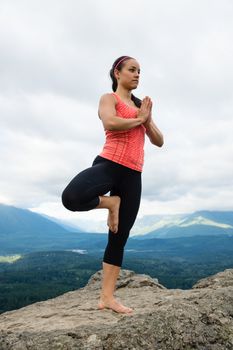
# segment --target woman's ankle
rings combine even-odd
[[[114,298],[115,297],[111,294],[107,294],[101,293],[100,295],[100,299],[104,301],[105,300],[113,300]]]
[[[99,198],[99,203],[96,208],[96,209],[101,208],[105,209],[109,209],[109,196],[98,196]]]
[[[116,206],[117,203],[115,201],[116,197],[120,198],[119,196],[99,196],[99,203],[96,208],[96,209],[100,208],[104,208],[109,210],[112,211],[113,211],[115,206]]]

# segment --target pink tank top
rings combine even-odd
[[[142,172],[144,161],[144,150],[145,134],[146,128],[142,124],[138,126],[131,129],[125,130],[118,130],[111,131],[105,129],[106,140],[102,151],[99,155],[105,158],[135,170]],[[117,116],[124,118],[136,118],[138,113],[138,109],[136,107],[130,106],[125,103],[121,99],[115,92],[111,93],[116,97],[117,101],[116,108]]]

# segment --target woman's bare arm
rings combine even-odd
[[[156,125],[155,124],[152,118],[151,118],[145,122],[144,125],[146,128],[146,133],[150,140],[152,144],[156,145],[161,148],[164,142],[163,135]]]
[[[136,118],[130,118],[128,119],[122,118],[116,115],[116,113],[115,104],[116,104],[114,96],[108,93],[101,96],[99,104],[98,114],[106,130],[128,130],[142,124],[146,121],[147,117],[141,115]]]

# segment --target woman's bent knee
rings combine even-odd
[[[65,189],[62,194],[61,197],[62,203],[65,208],[71,211],[78,211],[79,209],[79,204],[77,198],[74,197],[70,192]]]
[[[61,197],[63,205],[65,208],[71,211],[88,211],[92,209],[96,208],[99,203],[99,197],[97,196],[91,199],[86,197],[82,192],[82,195],[78,196],[79,195],[73,193],[72,191],[65,189],[63,192]]]

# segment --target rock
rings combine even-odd
[[[211,285],[212,288],[217,288],[220,286],[224,287],[233,286],[233,276],[232,269],[227,269],[223,272],[220,272],[212,276],[199,280],[192,288],[203,288],[207,287]]]
[[[154,286],[161,289],[165,289],[167,288],[158,283],[158,279],[151,278],[150,276],[143,274],[135,274],[135,272],[130,270],[125,270],[121,269],[120,272],[118,280],[117,279],[116,289],[122,288],[127,286],[129,288],[138,288],[142,286]],[[100,290],[101,286],[102,276],[103,269],[95,273],[89,280],[85,288],[87,288],[91,290]]]
[[[79,349],[92,350],[166,350],[198,349],[203,350],[224,350],[233,349],[233,269],[229,269],[209,277],[199,280],[190,290],[174,289],[168,289],[158,283],[158,280],[144,274],[136,274],[132,271],[121,269],[116,288],[115,294],[116,298],[134,309],[132,314],[119,314],[109,309],[97,310],[101,284],[102,270],[96,272],[89,280],[85,287],[46,301],[36,303],[17,310],[6,312],[0,315],[0,350],[67,350]]]

